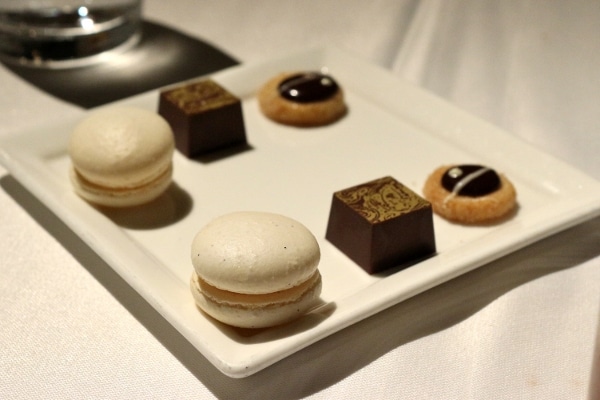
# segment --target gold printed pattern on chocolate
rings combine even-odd
[[[380,223],[428,206],[428,202],[406,187],[391,177],[388,176],[362,185],[336,192],[335,196],[365,218],[371,223]]]
[[[338,191],[333,194],[326,234],[326,239],[367,272],[371,274],[383,271],[389,268],[400,267],[404,268],[419,259],[433,255],[436,251],[432,209],[429,202],[390,176],[378,179]]]
[[[247,143],[241,99],[213,80],[206,79],[201,81],[190,82],[161,91],[159,99],[158,111],[161,116],[167,120],[173,131],[177,150],[189,158],[200,156],[211,152],[229,147],[245,145]]]
[[[176,105],[181,110],[188,115],[191,115],[213,109],[219,108],[240,100],[212,80],[205,80],[203,81],[187,85],[174,89],[165,93],[165,98]]]

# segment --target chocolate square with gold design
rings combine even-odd
[[[433,223],[432,207],[430,203],[393,178],[388,176],[334,193],[332,201],[326,235],[327,239],[367,272],[372,274],[432,255],[436,250]]]
[[[161,92],[158,111],[169,123],[174,132],[176,146],[179,151],[188,157],[192,157],[227,147],[246,143],[246,135],[240,99],[212,80],[209,79],[187,84]]]

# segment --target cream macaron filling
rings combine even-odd
[[[248,308],[252,308],[270,306],[277,306],[283,304],[296,302],[309,291],[315,288],[321,281],[321,277],[318,269],[305,281],[288,289],[275,292],[259,294],[251,294],[237,293],[219,289],[209,284],[203,280],[194,273],[192,279],[195,285],[208,300],[233,306]]]
[[[270,327],[290,322],[307,313],[316,303],[321,292],[322,284],[320,273],[316,270],[309,280],[296,287],[279,292],[260,295],[253,295],[233,293],[214,288],[203,281],[194,273],[190,282],[191,290],[197,306],[210,316],[223,323],[237,327],[254,329]]]
[[[83,198],[93,203],[109,206],[118,207],[125,207],[143,204],[152,201],[163,193],[170,185],[172,181],[172,174],[173,170],[172,165],[168,165],[166,170],[149,182],[145,182],[142,186],[121,188],[117,187],[108,187],[97,185],[87,180],[73,168],[71,168],[70,177],[73,186],[78,194]]]

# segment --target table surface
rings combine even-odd
[[[487,399],[491,398],[580,399],[597,397],[600,358],[596,353],[600,299],[600,217],[583,223],[430,290],[325,339],[246,379],[234,379],[224,376],[209,363],[72,232],[0,166],[0,371],[0,398],[128,398],[132,399],[163,398],[378,398]],[[600,180],[600,68],[600,2],[594,0],[548,1],[522,0],[386,0],[360,1],[310,0],[301,2],[220,0],[202,2],[145,0],[144,17],[210,43],[242,62],[260,61],[300,47],[326,44],[344,49],[446,99]],[[25,129],[84,115],[86,110],[48,95],[0,66],[0,81],[4,95],[0,97],[0,138],[18,134]]]

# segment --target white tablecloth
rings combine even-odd
[[[595,357],[600,299],[600,217],[576,226],[418,296],[321,341],[246,379],[231,379],[219,373],[79,239],[0,167],[0,399],[86,398],[171,399],[198,398],[300,398],[345,399],[349,398],[466,399],[593,399],[598,385],[600,356]],[[435,93],[600,179],[600,3],[596,0],[409,0],[337,1],[333,0],[277,1],[244,1],[146,0],[144,16],[214,44],[242,62],[265,59],[297,47],[325,44],[343,48]],[[83,110],[47,95],[0,66],[0,137],[18,134],[19,130],[83,114]]]

